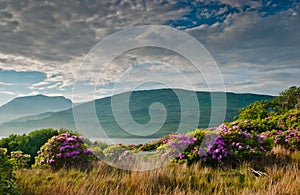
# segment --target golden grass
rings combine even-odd
[[[138,172],[121,170],[110,166],[102,162],[97,162],[89,172],[84,172],[74,169],[68,170],[62,169],[58,171],[54,172],[50,170],[32,169],[17,170],[16,174],[18,183],[23,189],[25,195],[56,194],[71,195],[124,194],[137,194],[141,195],[146,194],[224,194],[261,194],[265,195],[272,194],[300,194],[300,181],[299,160],[287,157],[297,156],[299,152],[294,154],[283,155],[287,153],[281,148],[275,148],[276,157],[261,159],[260,166],[254,166],[256,162],[246,163],[235,169],[225,168],[220,167],[216,168],[206,167],[198,163],[190,166],[183,164],[172,164],[155,170]],[[253,169],[267,173],[267,176],[256,177],[251,170]]]

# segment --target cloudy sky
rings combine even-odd
[[[115,92],[130,90],[133,86],[146,89],[150,88],[171,87],[200,90],[207,90],[206,78],[214,78],[214,74],[208,74],[202,78],[198,78],[189,60],[175,52],[166,49],[151,47],[137,48],[123,53],[114,59],[104,71],[98,63],[96,68],[90,68],[86,60],[97,43],[116,32],[143,25],[163,25],[175,28],[192,36],[204,46],[213,58],[223,79],[226,91],[242,93],[246,92],[276,95],[281,91],[293,85],[300,85],[300,0],[294,0],[241,0],[199,1],[157,0],[152,1],[140,0],[63,0],[42,1],[38,0],[0,0],[0,106],[15,97],[35,94],[56,95],[63,95],[71,99],[74,91],[74,86],[80,79],[81,87],[81,97],[86,97],[83,88],[93,89],[95,97],[102,97],[111,95],[111,90],[117,85]],[[82,77],[83,71],[91,71],[97,75],[94,79]],[[183,73],[189,82],[182,82],[180,78]],[[222,90],[216,85],[213,90]],[[155,32],[158,37],[160,32]],[[123,36],[124,40],[129,37]]]

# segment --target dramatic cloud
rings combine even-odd
[[[10,82],[0,80],[0,94],[7,94],[4,99],[21,94],[39,93],[52,94],[61,94],[71,97],[72,93],[72,86],[82,75],[77,74],[84,57],[95,44],[111,34],[130,27],[149,24],[156,25],[168,25],[184,31],[196,38],[208,49],[217,62],[224,79],[227,91],[275,94],[291,85],[299,85],[300,63],[300,3],[295,0],[280,1],[274,0],[267,1],[247,0],[238,1],[230,0],[211,1],[161,0],[152,1],[138,0],[93,1],[81,0],[51,1],[29,0],[20,1],[14,0],[2,0],[0,4],[0,70],[20,72],[39,72],[46,77],[23,88],[17,88]],[[114,60],[103,75],[99,75],[96,81],[87,81],[86,84],[96,84],[98,97],[109,95],[111,88],[117,84],[124,90],[128,89],[139,81],[137,76],[144,75],[146,79],[154,78],[160,73],[169,83],[174,82],[178,87],[187,88],[177,79],[176,71],[183,72],[194,80],[195,75],[188,60],[173,52],[161,49],[147,48],[142,48],[126,52]],[[199,78],[197,90],[207,90],[204,79]],[[143,88],[159,88],[161,84],[146,84]],[[99,67],[95,67],[95,71],[90,74],[98,74]],[[125,74],[122,80],[118,80],[121,74]],[[154,32],[144,36],[155,36]]]

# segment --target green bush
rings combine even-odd
[[[300,151],[300,132],[299,130],[295,128],[296,129],[289,129],[285,131],[280,131],[272,132],[269,134],[273,135],[275,144],[283,147],[290,150],[290,151],[294,151],[296,150]]]
[[[132,153],[130,151],[131,148],[126,145],[122,144],[117,144],[115,145],[111,145],[107,147],[107,148],[103,150],[104,156],[104,160],[106,160],[113,163],[118,162],[124,159],[130,159],[132,157]]]
[[[239,127],[237,122],[229,124],[222,124],[216,129],[212,129],[202,130],[198,129],[185,135],[177,134],[179,135],[170,135],[168,140],[165,141],[164,145],[160,146],[157,151],[162,157],[166,157],[176,162],[187,162],[190,164],[199,161],[213,166],[224,163],[229,164],[236,164],[240,162],[247,161],[271,151],[273,144],[273,138],[264,134],[260,134],[253,130],[251,132],[247,125],[244,129]]]
[[[41,147],[36,158],[34,167],[49,167],[56,170],[63,167],[68,168],[86,168],[90,165],[92,161],[96,159],[96,158],[92,150],[87,148],[86,144],[83,142],[84,138],[80,136],[76,135],[72,135],[69,133],[64,133],[53,137]]]
[[[15,181],[15,177],[13,171],[13,166],[6,155],[7,149],[3,148],[0,148],[0,194],[6,195],[10,195],[11,194],[16,195],[21,194],[21,189],[16,185]]]
[[[10,161],[13,165],[14,167],[18,169],[19,168],[24,168],[28,167],[28,163],[30,160],[30,155],[28,154],[23,154],[23,152],[21,151],[12,151],[10,155]]]
[[[159,147],[165,143],[163,142],[169,138],[169,136],[164,136],[158,139],[156,139],[150,142],[143,144],[142,144],[135,146],[136,149],[140,151],[151,151],[155,150]]]
[[[248,128],[244,129],[236,125],[224,127],[227,125],[223,125],[222,129],[221,134],[224,139],[226,144],[229,148],[229,152],[231,157],[234,157],[231,159],[236,159],[241,161],[250,160],[255,157],[265,153],[271,151],[273,144],[269,137],[262,135],[256,131],[254,130],[249,131],[249,129]]]
[[[9,154],[13,151],[21,151],[31,156],[30,161],[27,163],[30,165],[34,164],[35,156],[37,156],[37,153],[41,146],[45,144],[50,138],[57,135],[62,132],[66,131],[67,130],[62,130],[44,129],[40,129],[42,130],[38,130],[31,132],[27,135],[26,134],[20,135],[12,134],[7,137],[0,140],[0,147],[7,148]]]

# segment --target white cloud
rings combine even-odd
[[[16,93],[9,91],[0,91],[1,94],[12,95],[16,95]]]
[[[0,82],[0,85],[9,86],[14,85],[12,83]]]
[[[13,1],[3,1],[0,10],[0,37],[1,41],[0,56],[0,69],[19,71],[36,71],[45,73],[46,79],[31,86],[28,91],[48,93],[62,93],[70,95],[70,87],[77,81],[85,77],[77,72],[85,54],[99,41],[112,33],[130,27],[147,24],[163,24],[170,19],[175,20],[189,12],[189,8],[178,7],[178,1],[145,1],[141,0],[97,1],[87,3],[83,1],[59,0],[51,1],[25,0],[21,2]],[[286,10],[282,10],[275,14],[265,17],[258,11],[262,6],[262,1],[246,1],[222,0],[219,2],[228,4],[240,10],[240,12],[228,13],[228,8],[219,9],[217,15],[227,14],[223,22],[219,21],[211,25],[201,24],[197,27],[185,30],[190,34],[202,42],[217,61],[229,89],[237,92],[246,90],[261,91],[268,88],[269,93],[276,94],[291,82],[297,83],[297,80],[283,79],[278,87],[272,85],[272,79],[277,83],[276,75],[270,73],[269,80],[263,80],[261,76],[267,74],[271,71],[282,71],[287,68],[294,70],[299,69],[300,53],[300,27],[299,4]],[[148,79],[153,78],[155,73],[161,73],[166,81],[181,84],[174,76],[176,71],[172,71],[166,64],[170,64],[173,68],[180,72],[186,72],[193,80],[196,76],[192,74],[194,70],[188,61],[180,56],[168,51],[149,49],[138,49],[122,54],[109,65],[104,74],[100,74],[100,67],[86,67],[89,72],[90,84],[97,84],[102,87],[100,95],[108,94],[105,86],[120,82],[119,78],[125,71],[132,71],[126,77],[122,86],[127,89],[124,84],[130,85],[134,82],[140,81],[137,75]],[[158,36],[160,32],[151,32],[135,39],[134,41],[140,41],[151,36]],[[203,10],[203,14],[209,17],[213,16],[208,10]],[[133,67],[132,64],[137,64],[144,69],[136,73],[138,67]],[[246,4],[252,11],[241,11]],[[159,61],[161,65],[145,65]],[[199,84],[204,80],[199,79]]]

